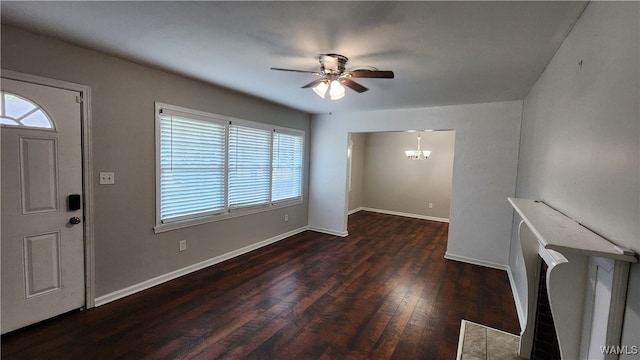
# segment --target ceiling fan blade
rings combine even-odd
[[[354,78],[394,78],[394,74],[393,71],[370,70],[362,69],[361,70],[357,70],[349,71],[348,73]]]
[[[369,89],[365,87],[348,78],[345,78],[340,80],[340,84],[341,83],[346,86],[359,93],[365,92]]]
[[[310,88],[315,86],[327,80],[325,79],[317,79],[301,87],[304,88]]]
[[[314,71],[296,70],[292,69],[276,68],[272,67],[271,70],[283,71],[292,72],[307,73],[315,75],[322,75],[318,72]]]

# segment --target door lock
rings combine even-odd
[[[74,224],[72,225],[78,224],[82,221],[81,220],[79,217],[72,217],[69,219],[69,223]]]
[[[70,211],[75,211],[80,209],[81,207],[81,195],[79,194],[72,194],[68,196],[68,198],[67,203],[69,212]]]

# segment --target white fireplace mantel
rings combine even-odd
[[[556,210],[541,202],[527,199],[509,198],[510,203],[522,219],[519,230],[519,235],[527,280],[526,323],[521,333],[520,356],[528,359],[532,349],[539,277],[540,258],[547,264],[547,289],[562,359],[614,359],[615,355],[605,355],[600,350],[600,346],[619,346],[624,311],[629,269],[629,264],[638,261],[633,252],[619,247]]]

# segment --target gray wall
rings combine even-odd
[[[96,295],[100,296],[302,227],[307,226],[309,116],[259,99],[81,48],[50,38],[36,35],[12,27],[2,26],[2,68],[92,86],[93,151],[95,222],[95,277]],[[263,122],[307,131],[307,158],[305,162],[304,204],[296,206],[158,234],[154,234],[155,214],[155,166],[154,101],[162,102],[252,121]],[[97,184],[99,171],[115,171],[116,185],[106,186]],[[183,239],[188,241],[188,251],[178,253],[178,241]],[[284,222],[284,213],[289,213],[289,222]]]
[[[357,210],[363,206],[364,178],[365,146],[367,133],[350,133],[350,140],[352,141],[351,164],[351,186],[349,190],[349,199],[348,210],[351,211]]]
[[[356,132],[401,131],[415,129],[455,130],[455,147],[447,257],[505,269],[509,260],[509,247],[513,212],[506,199],[515,194],[515,188],[522,102],[515,101],[486,104],[461,105],[321,115],[312,116],[312,129],[309,210],[309,226],[313,229],[339,235],[347,235],[347,152],[349,133]]]
[[[592,2],[558,51],[525,100],[524,105],[518,173],[517,197],[542,200],[604,236],[614,243],[640,252],[640,147],[640,89],[639,58],[640,28],[639,24],[640,4],[636,2]],[[640,264],[632,265],[623,332],[623,345],[640,346]],[[514,231],[510,263],[521,305],[525,302],[526,285],[520,247]]]
[[[449,219],[453,164],[455,131],[432,131],[421,133],[421,149],[433,151],[430,158],[424,161],[414,161],[406,158],[404,151],[417,148],[417,132],[391,132],[367,133],[366,138],[363,185],[364,190],[363,199],[363,207],[442,219]],[[428,207],[429,202],[433,204],[433,209]]]

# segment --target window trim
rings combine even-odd
[[[250,215],[301,204],[304,202],[305,177],[306,137],[306,131],[234,118],[178,106],[159,102],[155,102],[154,122],[155,126],[155,184],[156,200],[155,207],[156,215],[154,232],[159,233],[214,222]],[[191,116],[202,120],[226,123],[227,145],[225,152],[225,208],[221,213],[209,214],[163,223],[160,212],[160,185],[161,180],[160,155],[160,112],[161,108],[174,113],[181,113],[185,116]],[[302,137],[302,172],[300,182],[300,196],[295,198],[273,201],[271,195],[273,184],[271,175],[270,184],[270,201],[266,206],[229,209],[228,204],[228,151],[229,124],[263,129]],[[271,135],[271,143],[273,148],[273,135]]]

